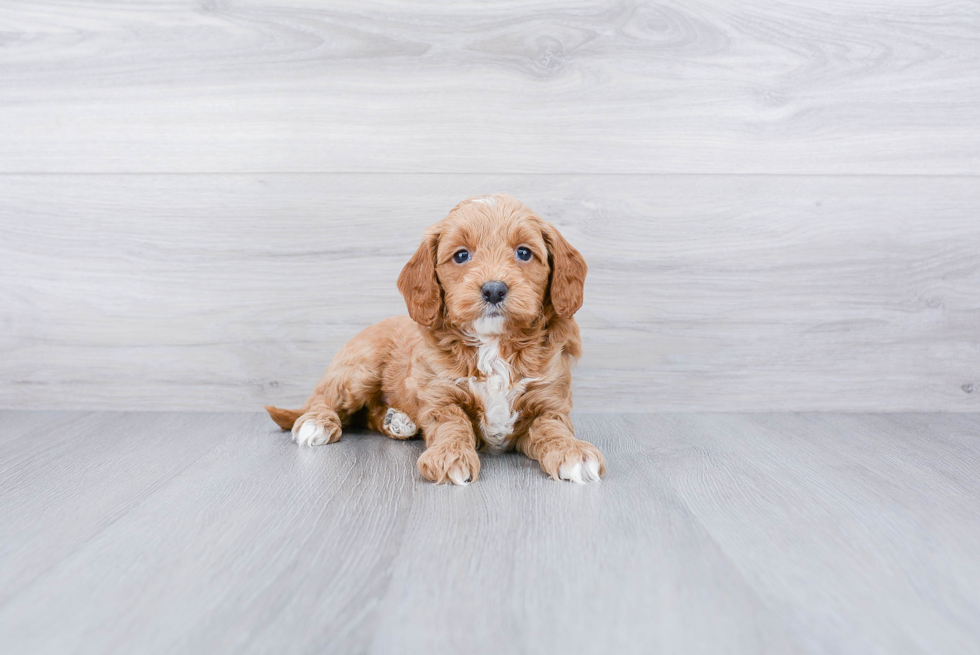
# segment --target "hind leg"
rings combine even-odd
[[[297,419],[292,428],[292,439],[298,446],[316,446],[336,442],[342,435],[342,422],[338,413],[323,400],[318,399],[309,404],[309,408]]]
[[[292,427],[293,440],[299,445],[315,446],[335,442],[341,437],[343,425],[348,424],[352,416],[380,395],[384,352],[384,332],[374,325],[358,335],[340,351],[303,407],[303,413],[297,418]]]

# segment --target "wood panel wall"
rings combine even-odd
[[[363,326],[405,309],[393,282],[427,227],[463,197],[497,191],[515,194],[560,228],[591,263],[581,316],[586,352],[576,376],[576,408],[588,410],[713,410],[980,411],[980,8],[969,2],[571,2],[435,3],[413,2],[41,2],[0,4],[0,406],[17,408],[256,409],[265,402],[297,404],[338,347]]]

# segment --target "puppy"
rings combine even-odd
[[[576,439],[569,413],[572,408],[571,367],[582,351],[579,330],[573,316],[582,305],[587,266],[582,256],[556,230],[519,201],[503,194],[463,200],[440,222],[428,229],[419,248],[399,275],[398,284],[411,316],[390,318],[368,328],[355,337],[338,353],[300,411],[266,407],[273,420],[283,429],[290,429],[298,445],[322,445],[339,440],[343,426],[362,416],[368,427],[396,439],[407,439],[421,432],[427,447],[418,460],[418,469],[428,481],[463,485],[478,478],[480,468],[479,449],[501,451],[514,448],[536,461],[550,477],[580,483],[598,481],[606,469],[603,455],[589,443]]]

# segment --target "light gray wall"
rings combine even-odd
[[[500,190],[516,195],[560,227],[591,263],[581,324],[587,352],[576,374],[576,408],[591,410],[980,410],[980,13],[974,4],[920,1],[577,3],[550,1],[474,4],[260,1],[252,2],[11,2],[0,4],[0,406],[25,408],[254,409],[267,402],[295,405],[304,397],[336,349],[362,326],[405,309],[393,282],[425,229],[463,197]]]

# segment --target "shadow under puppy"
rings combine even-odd
[[[397,439],[411,438],[420,428],[427,447],[418,460],[419,472],[430,481],[464,484],[477,479],[481,465],[477,449],[504,450],[515,448],[537,462],[550,477],[578,482],[598,481],[606,468],[602,454],[589,443],[576,439],[569,413],[572,408],[571,367],[581,353],[580,331],[572,316],[581,307],[587,267],[581,255],[555,229],[519,201],[503,194],[468,199],[455,207],[446,218],[427,230],[421,245],[399,276],[398,283],[411,317],[392,317],[362,331],[338,353],[300,411],[265,407],[282,429],[292,429],[293,439],[299,446],[334,443],[355,416],[365,416],[367,427]]]

